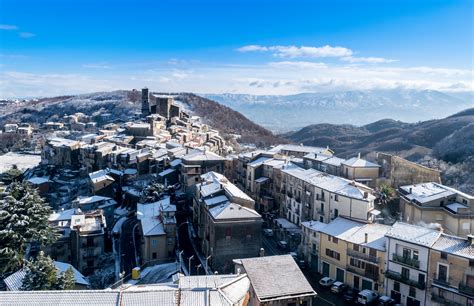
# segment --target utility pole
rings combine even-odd
[[[190,258],[189,256],[188,262],[189,260],[189,270],[188,271],[190,276],[191,274],[191,262],[194,257],[194,256],[193,254]]]

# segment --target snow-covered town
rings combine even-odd
[[[357,151],[348,159],[338,157],[332,148],[285,144],[257,148],[235,142],[236,135],[223,135],[184,106],[175,96],[154,93],[145,88],[140,93],[141,108],[125,121],[101,115],[95,117],[80,113],[68,114],[36,127],[6,123],[2,133],[23,133],[39,141],[36,151],[6,153],[0,156],[2,179],[0,202],[0,261],[2,266],[0,304],[71,305],[78,299],[104,305],[163,305],[337,305],[345,301],[351,303],[390,305],[406,300],[406,305],[467,305],[474,297],[473,196],[442,184],[440,172],[381,151],[371,160],[364,159]],[[41,277],[45,270],[52,271],[54,282],[44,284]]]

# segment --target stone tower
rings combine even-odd
[[[148,116],[150,113],[149,95],[149,91],[146,87],[142,89],[142,99],[141,97],[142,104],[141,109],[143,117],[144,116]]]

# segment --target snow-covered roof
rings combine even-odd
[[[110,176],[108,174],[106,170],[99,170],[88,174],[90,178],[94,184],[104,181],[114,181],[114,179]]]
[[[324,223],[319,221],[314,221],[313,220],[309,221],[301,222],[302,227],[308,228],[309,229],[313,231],[318,231],[318,232],[322,230],[327,224]]]
[[[299,227],[295,224],[291,222],[285,218],[278,218],[274,220],[275,223],[282,228],[287,229],[299,229]]]
[[[10,169],[15,165],[18,169],[23,170],[29,169],[38,166],[41,162],[41,156],[39,155],[26,154],[22,154],[11,152],[9,152],[0,156],[0,173],[1,173]]]
[[[374,223],[370,224],[366,224],[361,227],[356,231],[349,236],[346,241],[382,251],[385,251],[386,246],[385,245],[385,235],[391,228],[391,226],[382,224]],[[365,239],[367,236],[367,242]]]
[[[355,233],[366,224],[364,223],[358,222],[340,217],[338,217],[332,221],[322,228],[321,232],[339,239],[346,240]]]
[[[182,160],[180,159],[175,159],[173,160],[169,163],[171,167],[175,167],[179,165],[180,163],[181,165]]]
[[[344,161],[345,160],[334,156],[324,160],[323,163],[324,164],[326,164],[336,166],[341,166],[341,165]]]
[[[310,159],[316,161],[324,161],[332,157],[332,155],[326,154],[321,154],[309,153],[305,155],[304,158]]]
[[[206,197],[215,193],[223,189],[230,198],[232,200],[236,199],[236,198],[248,201],[253,202],[253,199],[248,196],[248,195],[233,184],[224,176],[216,172],[211,171],[201,175],[202,183],[197,184],[195,188],[199,189],[202,196]]]
[[[77,270],[71,265],[67,263],[57,261],[53,261],[58,273],[56,274],[65,273],[70,267],[74,273],[75,283],[86,286],[90,285],[85,277]],[[4,281],[9,290],[14,291],[18,291],[23,284],[23,280],[26,274],[25,269],[21,269],[4,279]]]
[[[474,259],[474,247],[468,239],[455,236],[448,235],[443,233],[433,245],[432,248],[441,252],[448,253],[470,259]]]
[[[167,169],[163,171],[158,174],[159,176],[163,177],[172,173],[176,171],[176,169],[170,169],[172,168],[168,169]]]
[[[461,192],[449,187],[437,183],[431,182],[423,183],[411,185],[407,185],[399,187],[404,193],[404,197],[410,200],[414,200],[420,203],[424,203],[439,199],[446,198],[458,194],[469,199],[474,199],[474,197]]]
[[[205,199],[204,202],[206,206],[213,206],[222,203],[229,202],[229,199],[224,195],[221,195],[217,196]]]
[[[269,180],[269,178],[267,177],[261,177],[257,179],[254,181],[258,184],[263,183]]]
[[[363,159],[359,157],[353,157],[341,163],[349,167],[355,167],[374,168],[378,168],[381,166],[379,165]]]
[[[176,206],[171,204],[170,197],[166,197],[161,200],[153,203],[137,204],[137,217],[141,223],[143,234],[146,236],[162,235],[165,234],[163,223],[163,221],[161,218],[161,212],[176,212]]]
[[[283,145],[279,145],[269,150],[269,152],[275,153],[279,153],[283,151],[291,151],[305,153],[325,153],[329,153],[329,149],[320,147],[305,146],[299,145],[285,144]]]
[[[115,200],[111,199],[113,198],[101,196],[96,195],[92,196],[80,196],[76,199],[78,204],[81,205],[83,205],[95,203],[105,201],[111,201],[115,202]]]
[[[387,237],[396,239],[428,247],[431,247],[437,240],[441,234],[441,231],[422,226],[414,225],[401,222],[396,222],[389,231],[384,235]]]
[[[452,203],[444,206],[447,208],[447,209],[455,213],[457,213],[459,209],[468,209],[469,207],[463,204],[455,202],[456,203]]]
[[[33,177],[29,179],[28,178],[28,182],[34,185],[40,185],[44,183],[50,182],[49,178],[47,177]]]
[[[374,200],[376,198],[367,190],[371,190],[366,186],[362,186],[355,182],[336,176],[332,175],[313,169],[305,169],[291,163],[282,167],[282,172],[298,178],[319,188],[344,196],[361,200],[370,201]]]
[[[258,300],[263,303],[276,299],[293,299],[302,296],[316,296],[315,292],[298,266],[292,256],[288,255],[279,255],[277,256],[269,256],[241,259],[243,267],[249,278]]]
[[[224,161],[224,158],[210,151],[205,151],[197,150],[193,152],[192,152],[181,157],[182,161]]]
[[[257,158],[257,159],[253,161],[248,163],[247,166],[253,167],[257,167],[261,165],[266,161],[268,161],[272,159],[271,157],[261,157]]]
[[[259,214],[254,210],[234,203],[228,202],[216,206],[209,209],[210,214],[212,215],[214,219],[218,220],[233,219],[250,219],[261,218],[260,214]]]
[[[67,210],[62,210],[51,214],[48,219],[48,221],[52,222],[57,221],[64,221],[71,220],[71,217],[76,214],[77,209],[76,208],[72,208]]]

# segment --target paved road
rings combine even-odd
[[[341,296],[331,293],[329,289],[320,287],[319,285],[319,281],[323,276],[319,274],[314,272],[308,269],[302,270],[308,281],[312,286],[315,291],[316,291],[318,295],[313,301],[313,305],[326,305],[337,306],[354,305],[353,303],[349,303],[344,300]]]
[[[201,267],[198,272],[197,267],[200,263],[194,250],[192,246],[191,241],[189,236],[188,225],[186,222],[188,222],[189,213],[186,212],[184,207],[180,209],[178,206],[178,210],[176,216],[177,222],[178,246],[178,250],[183,252],[182,256],[186,271],[189,266],[189,258],[194,256],[191,260],[191,275],[199,275],[204,275],[204,269]]]
[[[134,217],[128,219],[123,223],[120,238],[120,245],[119,250],[121,258],[121,271],[125,271],[125,275],[130,274],[133,268],[141,265],[136,260],[135,254],[140,258],[140,239],[138,225],[138,220]],[[135,238],[134,240],[133,233],[135,231]]]

